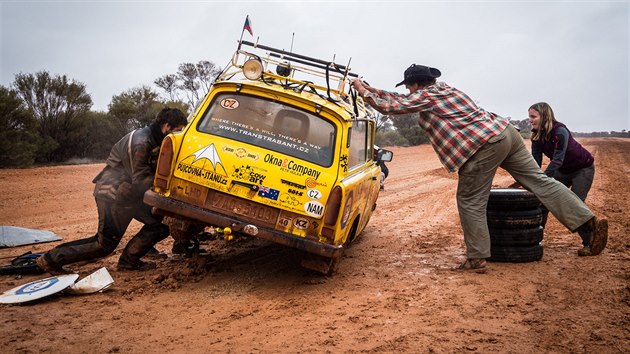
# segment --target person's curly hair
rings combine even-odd
[[[184,127],[187,123],[187,119],[185,115],[180,109],[174,108],[165,107],[157,114],[154,123],[160,126],[165,123],[167,123],[172,127],[176,127],[184,125]]]

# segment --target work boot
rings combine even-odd
[[[590,246],[584,246],[584,247],[578,250],[577,252],[578,256],[591,256],[592,254]]]
[[[149,259],[164,259],[168,258],[168,255],[164,253],[159,251],[154,247],[153,247],[142,257]]]
[[[45,259],[45,255],[41,255],[43,256],[37,257],[35,261],[38,267],[44,271],[54,276],[59,275],[66,274],[68,273],[62,266],[58,266],[54,265]]]
[[[147,270],[156,269],[157,267],[155,263],[149,262],[144,262],[139,260],[135,262],[129,262],[122,259],[119,259],[119,261],[117,267],[119,271],[122,270],[136,270],[143,271]]]
[[[608,221],[605,219],[598,219],[597,217],[593,217],[586,223],[582,227],[587,233],[589,237],[589,242],[590,254],[587,254],[592,256],[599,255],[603,251],[607,244],[608,236]],[[586,249],[582,253],[586,255]]]

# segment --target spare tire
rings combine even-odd
[[[519,229],[536,227],[541,225],[543,218],[542,212],[540,208],[534,208],[536,209],[503,211],[493,210],[487,210],[487,221],[489,228],[498,229]]]
[[[491,189],[487,209],[490,210],[521,210],[534,209],[539,207],[541,203],[540,202],[533,193],[523,189],[507,188],[500,188],[496,189]]]
[[[524,229],[489,229],[492,249],[492,253],[494,254],[494,246],[530,246],[539,244],[543,240],[544,230],[541,226]]]
[[[543,258],[543,247],[540,243],[532,246],[519,246],[515,247],[509,246],[502,246],[492,245],[491,256],[488,260],[492,262],[512,262],[516,263],[538,261]]]
[[[528,262],[541,260],[543,254],[543,247],[541,243],[545,229],[541,225],[543,218],[543,214],[540,208],[541,204],[534,194],[523,189],[491,189],[487,210],[487,219],[491,244],[491,257],[487,260],[497,262]]]

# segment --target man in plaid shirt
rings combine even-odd
[[[410,91],[408,95],[372,88],[359,79],[352,80],[352,86],[370,105],[383,114],[400,114],[416,112],[420,114],[419,124],[428,134],[433,147],[442,163],[449,172],[458,172],[457,204],[467,250],[467,260],[456,268],[460,270],[485,270],[486,258],[490,257],[490,240],[486,216],[486,210],[493,179],[498,167],[505,168],[522,186],[531,191],[571,232],[582,230],[590,235],[592,255],[597,255],[605,248],[608,236],[608,220],[599,220],[580,199],[561,183],[545,175],[531,156],[517,130],[503,118],[480,107],[465,93],[442,82],[435,81],[442,74],[438,69],[413,64],[404,72],[404,80],[395,86],[404,85]]]

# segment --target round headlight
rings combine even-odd
[[[244,76],[248,79],[251,80],[256,80],[260,78],[262,74],[262,64],[259,60],[255,59],[249,59],[243,64],[243,68],[242,68]]]

